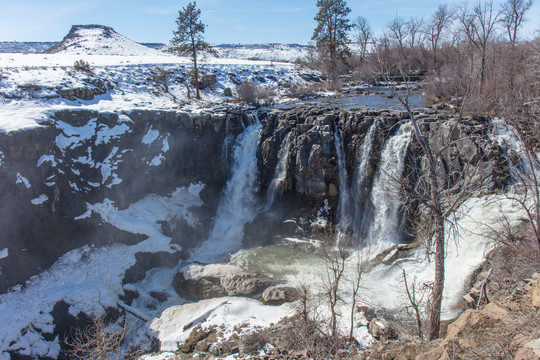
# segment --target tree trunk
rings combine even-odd
[[[485,47],[482,51],[481,62],[481,84],[484,84],[485,80],[485,75],[486,57],[486,52]]]
[[[430,190],[430,209],[433,215],[433,221],[435,252],[435,276],[432,293],[432,299],[430,315],[430,320],[429,341],[438,338],[440,329],[440,319],[444,285],[445,271],[445,238],[444,219],[440,201],[441,192],[436,173],[436,158],[427,140],[423,135],[407,102],[400,97],[397,97],[407,110],[414,128],[415,136],[428,159],[428,178]]]
[[[445,250],[444,227],[444,220],[440,213],[434,215],[435,227],[435,233],[434,237],[435,247],[435,276],[432,293],[432,298],[430,316],[430,320],[429,341],[439,337],[440,327],[441,308],[442,304],[445,273]]]
[[[196,48],[194,43],[193,42],[192,49],[193,53],[194,69],[195,84],[196,90],[196,99],[200,100],[200,99],[199,78],[197,60],[197,53]]]

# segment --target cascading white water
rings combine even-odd
[[[194,251],[193,258],[199,261],[209,261],[218,259],[238,249],[241,245],[244,229],[244,225],[253,220],[259,212],[260,208],[257,198],[257,176],[258,170],[256,152],[261,125],[257,118],[255,123],[247,127],[243,133],[237,138],[233,150],[233,164],[231,177],[228,181],[216,214],[215,224],[209,238],[205,241]]]
[[[338,176],[340,195],[338,209],[338,217],[337,221],[338,225],[337,230],[337,242],[344,236],[347,236],[352,223],[352,212],[350,190],[347,177],[346,158],[341,131],[336,125],[334,136],[335,145],[338,161]]]
[[[411,138],[411,127],[409,123],[401,125],[396,134],[389,139],[382,152],[379,168],[375,176],[371,192],[370,199],[375,208],[366,240],[372,245],[382,243],[393,243],[399,241],[400,235],[401,217],[399,213],[399,209],[401,202],[398,195],[399,187],[398,179],[400,179],[403,171],[406,152]]]
[[[269,187],[267,192],[266,199],[263,211],[269,210],[274,201],[276,193],[282,190],[285,179],[287,175],[288,156],[291,146],[291,136],[292,132],[289,132],[283,141],[280,149],[278,153],[278,162],[275,170],[273,179]]]
[[[364,200],[362,197],[365,191],[366,184],[368,177],[368,169],[371,158],[371,154],[377,127],[375,121],[370,127],[359,150],[357,155],[358,161],[358,165],[355,170],[353,182],[353,190],[355,203],[354,204],[354,213],[355,215],[353,225],[353,234],[355,239],[360,239],[361,237],[362,217]]]
[[[531,174],[533,169],[538,174],[540,174],[540,159],[539,154],[528,153],[525,145],[516,130],[501,119],[494,119],[492,122],[492,132],[488,135],[505,150],[506,156],[508,158],[510,152],[514,152],[519,158],[520,164],[516,167],[511,161],[509,163],[512,174],[515,179],[520,178],[527,177],[527,174]],[[528,156],[531,156],[530,160]]]

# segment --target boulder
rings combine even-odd
[[[301,294],[296,288],[290,287],[284,287],[272,286],[265,289],[262,295],[261,300],[265,305],[280,305],[286,302],[292,302],[300,298]]]
[[[369,322],[368,326],[368,330],[373,337],[378,340],[383,339],[397,339],[397,333],[395,329],[385,320],[381,318],[374,318]]]
[[[229,296],[241,296],[250,297],[262,292],[267,288],[276,284],[275,280],[267,276],[254,272],[245,270],[232,265],[214,264],[209,265],[189,265],[174,276],[173,284],[176,291],[180,296],[192,301],[196,301],[218,297]]]

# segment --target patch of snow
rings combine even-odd
[[[9,255],[9,249],[7,248],[3,248],[5,249],[0,250],[0,259],[3,259],[8,257]]]
[[[113,170],[117,170],[117,162],[114,161],[114,158],[119,149],[119,148],[115,146],[111,151],[107,157],[101,164],[98,164],[98,166],[101,170],[102,179],[101,184],[105,185],[105,184],[109,178],[112,174]]]
[[[104,125],[100,125],[100,127],[96,135],[96,139],[95,144],[97,145],[101,144],[108,143],[113,139],[118,138],[119,136],[131,131],[130,127],[123,123],[117,126],[110,128]]]
[[[151,125],[149,129],[147,132],[143,137],[142,139],[142,143],[148,145],[152,144],[159,136],[159,134],[160,134],[158,130],[153,130]]]
[[[58,337],[51,341],[46,341],[40,332],[52,334],[54,330],[54,320],[50,313],[56,303],[62,300],[69,304],[69,313],[75,316],[82,312],[90,316],[99,316],[104,314],[106,308],[117,306],[119,295],[124,293],[122,281],[125,271],[136,262],[135,253],[142,252],[179,251],[179,246],[169,244],[171,239],[160,233],[157,221],[180,215],[193,225],[198,219],[186,209],[190,207],[202,205],[199,195],[203,188],[203,184],[193,184],[187,188],[178,188],[169,198],[150,195],[122,211],[115,209],[109,199],[100,204],[88,205],[89,210],[98,212],[104,219],[120,229],[148,235],[148,239],[134,245],[115,244],[99,248],[85,247],[68,252],[57,260],[50,269],[30,279],[23,288],[19,286],[0,296],[0,313],[2,317],[0,324],[0,358],[9,358],[9,351],[13,350],[32,357],[44,357],[57,358],[60,352]],[[0,254],[7,256],[9,252],[5,248]]]
[[[86,124],[80,127],[76,127],[61,121],[57,121],[56,127],[62,131],[56,138],[56,144],[63,152],[67,149],[73,149],[75,144],[81,143],[89,140],[96,135],[96,124],[97,118],[92,119]]]
[[[19,173],[17,173],[16,182],[16,184],[22,184],[28,189],[32,188],[31,187],[31,185],[28,179],[23,176]]]
[[[34,205],[40,205],[47,201],[48,200],[48,196],[44,194],[42,194],[37,198],[35,198],[31,200],[31,203]]]
[[[139,359],[142,360],[176,360],[177,358],[176,354],[172,352],[163,352],[161,353],[148,355],[144,355]]]
[[[166,137],[163,141],[163,145],[161,151],[165,153],[165,152],[169,151],[170,147],[168,141],[168,137]],[[169,134],[168,135],[169,137]]]
[[[161,343],[161,350],[166,351],[176,351],[179,344],[183,344],[195,327],[199,325],[206,329],[215,325],[221,333],[221,340],[228,339],[240,329],[240,334],[248,334],[261,327],[265,327],[295,313],[294,305],[289,303],[279,306],[269,306],[252,299],[226,297],[206,300],[194,303],[171,307],[165,310],[159,318],[152,321],[149,327],[150,334],[157,336]]]
[[[118,117],[118,122],[122,124],[125,123],[133,123],[133,122],[128,116],[124,114],[120,114]]]
[[[42,155],[38,161],[37,163],[37,167],[39,167],[45,162],[50,162],[53,167],[57,167],[57,163],[53,155]]]
[[[165,158],[162,154],[155,156],[149,164],[151,166],[157,166],[161,165],[162,161],[166,159]]]
[[[92,204],[88,204],[88,209],[98,213],[104,220],[120,229],[134,233],[155,236],[161,234],[161,227],[157,222],[176,217],[183,218],[191,226],[197,225],[199,219],[187,209],[192,206],[201,206],[203,203],[199,195],[205,186],[202,183],[192,184],[187,188],[178,188],[168,197],[161,197],[154,194],[147,195],[143,199],[124,210],[117,210],[112,201],[106,198],[102,203]]]

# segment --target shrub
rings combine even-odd
[[[168,78],[170,74],[171,73],[167,71],[162,68],[158,67],[159,68],[154,69],[151,74],[151,79],[155,87],[160,91],[167,93],[169,92],[168,82]]]
[[[100,317],[91,319],[89,324],[84,324],[79,327],[72,329],[71,334],[66,337],[65,343],[68,347],[68,354],[70,358],[83,359],[109,359],[111,360],[122,359],[126,360],[131,359],[137,359],[144,353],[140,350],[136,349],[126,349],[122,346],[128,329],[125,316],[123,321],[116,327],[108,325],[107,320],[108,314]]]
[[[87,62],[81,59],[80,60],[76,60],[74,63],[73,68],[75,71],[80,71],[90,73],[91,71],[90,64]]]
[[[257,90],[257,95],[258,99],[263,101],[264,102],[272,102],[276,96],[276,92],[271,88],[267,87],[259,87]]]
[[[242,101],[249,104],[254,104],[257,102],[258,98],[258,88],[257,84],[253,82],[248,80],[244,80],[240,85],[237,90],[239,98]]]
[[[287,92],[288,96],[300,99],[315,96],[317,92],[323,90],[324,86],[323,84],[307,84],[305,85],[294,85],[288,88]]]

